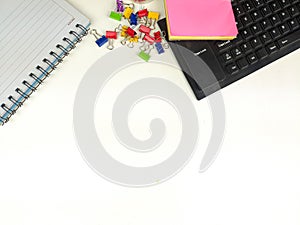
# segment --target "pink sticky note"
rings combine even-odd
[[[190,39],[232,39],[237,36],[238,32],[236,25],[234,16],[230,0],[165,0],[166,9],[167,15],[167,20],[169,27],[169,35],[171,40]]]

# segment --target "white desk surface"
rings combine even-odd
[[[72,116],[73,104],[77,88],[87,69],[99,58],[109,51],[95,45],[93,37],[89,35],[64,62],[55,73],[28,101],[9,123],[0,129],[1,142],[0,161],[0,224],[11,225],[80,225],[84,224],[93,225],[115,225],[119,224],[132,225],[195,225],[203,224],[207,225],[226,224],[235,225],[246,224],[283,225],[281,224],[300,225],[300,102],[300,54],[299,50],[230,86],[222,90],[226,109],[226,132],[220,155],[210,169],[202,174],[198,173],[201,158],[205,149],[206,140],[209,135],[211,118],[206,101],[194,102],[199,114],[200,136],[199,149],[191,161],[177,176],[162,184],[146,188],[134,189],[119,186],[106,181],[93,172],[85,162],[78,151],[73,132]],[[106,16],[113,7],[113,1],[85,0],[68,0],[91,19],[94,27],[103,32],[114,27]],[[163,74],[166,78],[182,87],[192,98],[193,96],[183,76],[179,75]],[[150,4],[149,8],[163,12],[162,1]]]

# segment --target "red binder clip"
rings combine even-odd
[[[144,38],[143,39],[143,40],[148,42],[148,43],[152,45],[152,43],[153,45],[155,41],[154,37],[153,37],[148,34],[146,34]]]
[[[106,31],[106,37],[109,41],[109,43],[107,47],[109,50],[113,50],[114,49],[113,40],[116,39],[117,39],[117,32],[113,31]]]
[[[158,43],[158,42],[162,42],[161,32],[159,31],[158,31],[154,33],[155,42]]]
[[[139,23],[142,24],[146,25],[148,20],[147,21],[148,14],[148,10],[146,9],[144,9],[137,12],[137,14],[139,19]]]
[[[140,18],[149,16],[148,15],[148,10],[147,9],[143,9],[143,10],[138,11],[138,17]]]
[[[129,36],[133,38],[136,34],[136,32],[131,28],[129,26],[126,32]]]
[[[143,33],[148,34],[152,31],[151,30],[150,28],[143,25],[141,25],[139,29],[139,31]]]

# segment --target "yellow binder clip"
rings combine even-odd
[[[123,14],[124,18],[129,19],[132,13],[133,13],[133,9],[129,7],[125,7],[127,8],[125,9]]]
[[[134,37],[129,39],[129,42],[127,46],[130,48],[133,48],[134,47],[134,43],[137,43],[139,39],[139,37],[137,36]]]
[[[151,12],[151,10],[148,14],[148,17],[147,26],[149,26],[149,28],[153,29],[157,28],[155,26],[156,23],[159,19],[160,14],[157,12]]]
[[[151,10],[148,14],[148,18],[151,19],[158,21],[160,14],[157,12],[151,12]]]
[[[121,25],[121,24],[116,28],[115,29],[116,32],[120,33],[121,38],[122,37],[126,37],[127,35],[127,33],[126,33],[128,29],[128,26],[124,25]]]

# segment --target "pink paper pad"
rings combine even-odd
[[[238,33],[232,8],[230,0],[165,0],[168,19],[169,28],[170,32],[170,36],[177,37],[235,37]]]

